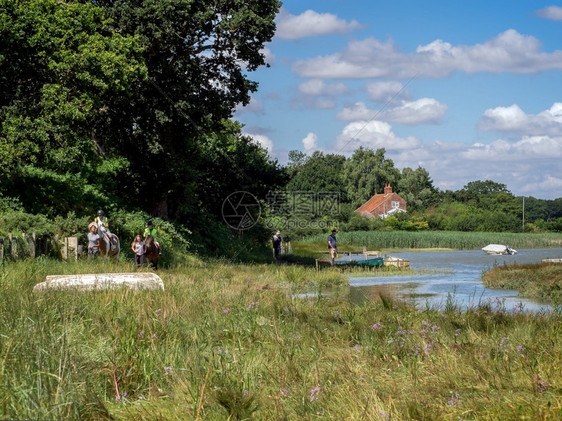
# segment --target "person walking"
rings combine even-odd
[[[331,233],[328,237],[328,246],[330,253],[330,258],[331,266],[335,265],[334,264],[334,260],[337,256],[337,245],[336,234],[337,232],[334,228]]]
[[[275,260],[280,260],[281,256],[282,246],[282,242],[283,240],[280,231],[277,231],[272,240],[273,252],[273,253]]]
[[[90,227],[90,231],[88,234],[88,259],[89,263],[92,259],[95,259],[99,254],[99,248],[100,236],[97,232],[97,228],[95,223],[91,223],[89,227]]]
[[[145,243],[142,239],[140,235],[136,235],[136,236],[132,244],[131,243],[131,248],[134,253],[134,257],[136,266],[139,267],[144,263],[144,247]]]

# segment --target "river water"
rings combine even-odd
[[[410,268],[417,271],[432,271],[428,274],[400,276],[350,276],[350,300],[359,304],[368,300],[377,299],[380,294],[399,300],[403,300],[420,308],[428,306],[432,308],[444,309],[448,301],[461,309],[473,308],[481,304],[490,304],[493,309],[504,307],[508,311],[526,311],[535,312],[552,310],[550,305],[519,297],[517,291],[486,289],[481,280],[482,273],[495,266],[537,263],[546,258],[562,258],[562,248],[550,248],[548,249],[520,249],[516,255],[506,256],[496,256],[488,255],[480,250],[458,251],[438,251],[393,253],[392,256],[404,258],[410,260]]]

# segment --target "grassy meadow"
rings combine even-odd
[[[159,292],[120,290],[89,292],[55,291],[33,294],[32,287],[50,274],[134,271],[130,264],[109,265],[37,260],[3,264],[0,274],[0,419],[233,420],[251,419],[266,420],[334,419],[365,420],[553,420],[562,418],[562,312],[558,307],[552,313],[532,315],[482,307],[463,313],[451,305],[441,312],[430,309],[415,310],[384,297],[358,307],[347,300],[347,279],[336,270],[315,271],[305,267],[281,265],[240,265],[217,261],[203,262],[193,258],[189,263],[160,271],[166,290]],[[327,288],[336,293],[321,294]]]

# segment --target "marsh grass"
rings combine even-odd
[[[522,297],[528,297],[559,304],[562,302],[562,264],[540,263],[538,264],[496,266],[482,275],[483,282],[485,286],[490,288],[515,290],[519,291]]]
[[[560,313],[529,314],[482,306],[461,313],[452,302],[445,313],[427,309],[421,312],[388,299],[355,306],[342,294],[295,299],[294,290],[318,291],[326,287],[348,283],[341,274],[291,266],[259,265],[232,265],[221,262],[202,263],[159,272],[167,288],[161,292],[118,290],[83,293],[61,292],[32,293],[32,286],[49,274],[133,270],[126,265],[91,267],[62,262],[27,261],[5,265],[0,276],[0,418],[33,419],[123,419],[140,420],[199,419],[203,420],[244,419],[396,419],[477,420],[484,419],[558,419],[562,418],[561,321]]]
[[[466,232],[444,231],[421,231],[417,232],[401,231],[352,231],[338,233],[338,248],[342,247],[353,250],[355,248],[365,246],[370,249],[389,251],[389,249],[424,249],[431,248],[464,250],[471,249],[479,249],[491,243],[508,244],[515,249],[560,247],[560,234],[556,233],[539,234],[517,233]],[[316,235],[306,239],[303,245],[293,245],[294,250],[311,250],[315,247],[323,252],[326,248],[325,235]]]

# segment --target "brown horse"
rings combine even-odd
[[[159,253],[158,247],[156,245],[153,236],[148,235],[145,240],[145,246],[144,248],[146,261],[156,270],[158,269]]]
[[[104,256],[104,261],[107,261],[107,257],[115,257],[115,261],[118,262],[120,251],[120,243],[119,239],[115,234],[111,234],[111,248],[107,251],[107,246],[104,237],[103,233],[100,233],[100,238],[99,245],[100,256]]]

